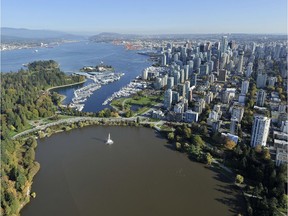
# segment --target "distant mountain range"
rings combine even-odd
[[[2,42],[9,41],[15,41],[13,40],[20,41],[34,40],[45,39],[52,39],[75,40],[82,39],[85,37],[76,35],[70,34],[64,32],[48,30],[35,30],[20,28],[14,28],[2,27],[1,30],[1,36]]]

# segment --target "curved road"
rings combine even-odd
[[[16,139],[17,138],[33,132],[35,132],[39,130],[43,130],[47,128],[48,127],[65,123],[74,123],[82,121],[99,121],[103,120],[107,122],[114,122],[127,121],[131,121],[135,122],[136,121],[136,117],[126,118],[119,117],[117,118],[107,118],[89,117],[70,117],[72,118],[63,119],[53,122],[44,125],[40,125],[35,127],[31,129],[29,129],[19,133],[12,137],[12,139]]]

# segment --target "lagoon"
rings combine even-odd
[[[152,129],[135,127],[105,126],[90,126],[85,128],[77,129],[64,133],[56,134],[51,137],[39,140],[36,152],[36,159],[41,165],[41,169],[34,179],[32,189],[37,195],[21,212],[22,216],[79,215],[87,216],[104,215],[156,215],[198,215],[234,215],[238,213],[243,201],[239,193],[234,191],[232,183],[221,174],[206,167],[202,164],[190,161],[185,154],[175,151],[170,144]],[[104,145],[109,132],[115,144],[112,145]]]

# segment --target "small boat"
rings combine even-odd
[[[110,134],[109,132],[108,138],[106,142],[106,144],[110,145],[114,143],[112,139],[110,138]]]

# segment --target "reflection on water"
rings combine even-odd
[[[153,130],[145,128],[117,127],[91,126],[91,127],[74,130],[66,133],[57,134],[40,141],[36,153],[36,159],[41,163],[41,170],[36,176],[33,184],[32,191],[36,191],[37,195],[22,211],[22,216],[79,215],[87,216],[102,215],[172,215],[234,215],[239,212],[237,205],[240,205],[241,197],[234,191],[229,180],[211,168],[206,168],[202,164],[191,162],[185,154],[177,152],[170,148],[165,139],[158,138]],[[114,141],[114,145],[104,145],[109,132]]]

